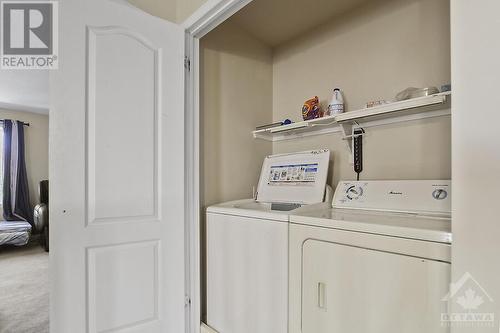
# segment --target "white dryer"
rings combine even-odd
[[[303,211],[290,216],[290,234],[289,333],[330,333],[334,332],[351,333],[426,333],[449,332],[449,328],[441,322],[441,315],[447,312],[447,304],[441,300],[447,294],[450,281],[451,255],[451,214],[450,181],[389,181],[341,182],[336,189],[332,207],[324,205],[307,207],[308,211]]]
[[[259,181],[257,199],[239,200],[212,206],[207,209],[206,227],[207,303],[207,324],[218,333],[287,333],[288,319],[288,234],[289,214],[302,206],[323,202],[329,161],[329,150],[320,150],[289,154],[268,156],[264,161]]]

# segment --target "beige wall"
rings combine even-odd
[[[39,203],[38,186],[39,180],[48,179],[48,145],[49,123],[49,116],[27,112],[4,110],[0,110],[0,119],[8,119],[17,120],[30,123],[30,127],[25,127],[25,155],[30,194],[30,198],[32,205]]]
[[[172,22],[177,22],[177,0],[126,0],[135,6],[148,13],[159,17]]]
[[[484,302],[476,309],[471,310],[472,313],[494,314],[494,321],[490,327],[481,323],[459,323],[452,329],[452,333],[499,333],[500,301],[500,240],[500,220],[498,211],[499,201],[500,178],[498,174],[500,167],[500,132],[490,125],[500,121],[498,87],[500,87],[500,46],[498,42],[500,2],[496,0],[484,0],[479,3],[466,0],[453,0],[452,5],[452,67],[454,103],[452,124],[453,134],[453,203],[453,219],[452,282],[456,283],[466,272],[470,273],[492,299],[493,303],[477,286],[468,284]],[[466,311],[456,301],[467,289],[462,287],[452,302],[452,312],[461,313]]]
[[[204,206],[223,201],[251,197],[252,193],[252,186],[257,184],[263,158],[272,151],[271,143],[254,140],[250,134],[256,126],[272,122],[272,56],[271,49],[248,35],[232,24],[226,22],[201,40],[202,89],[201,94],[201,103],[202,143],[202,189]]]
[[[172,22],[177,22],[179,23],[183,21],[187,18],[203,4],[207,1],[205,0],[127,0],[132,4],[145,11],[151,14],[162,18]]]
[[[273,119],[278,120],[286,118],[301,120],[300,107],[305,100],[315,95],[319,96],[323,104],[327,104],[334,86],[343,89],[348,111],[360,108],[369,100],[390,99],[399,91],[407,87],[439,86],[450,81],[449,0],[385,0],[371,2],[286,44],[278,46],[274,51],[273,82]],[[366,129],[363,179],[404,179],[451,178],[451,156],[450,117],[445,117]],[[354,179],[355,175],[350,165],[348,151],[339,133],[289,141],[273,143],[273,152],[278,153],[314,148],[326,147],[332,150],[333,169],[329,181],[334,184],[342,179]]]
[[[364,170],[359,179],[369,180],[392,179],[396,180],[405,179],[451,179],[450,164],[451,154],[450,117],[437,118],[368,128],[363,143],[363,156]],[[273,153],[282,153],[312,149],[329,148],[331,152],[331,159],[328,183],[334,186],[341,180],[353,180],[356,176],[350,163],[351,158],[345,142],[341,138],[340,132],[324,135],[304,138],[297,140],[274,143]]]
[[[178,0],[177,5],[177,22],[182,22],[192,14],[208,0]]]

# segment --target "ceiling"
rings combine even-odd
[[[47,70],[0,70],[0,108],[13,110],[24,111],[48,114],[49,104],[49,74]]]
[[[261,41],[273,47],[289,40],[331,19],[354,8],[367,0],[254,0],[231,18],[231,21],[235,23]]]

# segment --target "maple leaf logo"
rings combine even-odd
[[[464,310],[469,310],[467,311],[476,310],[482,303],[483,305],[484,301],[483,297],[476,295],[476,291],[472,290],[474,289],[468,288],[465,292],[463,296],[458,297],[456,302],[464,308]]]

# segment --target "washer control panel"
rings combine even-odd
[[[358,185],[352,185],[346,189],[345,197],[349,200],[357,200],[362,197],[363,193],[363,187]]]
[[[413,180],[409,181],[348,181],[340,182],[337,186],[332,204],[333,208],[346,208],[385,211],[416,213],[423,213],[449,215],[451,214],[451,182],[448,180]]]

